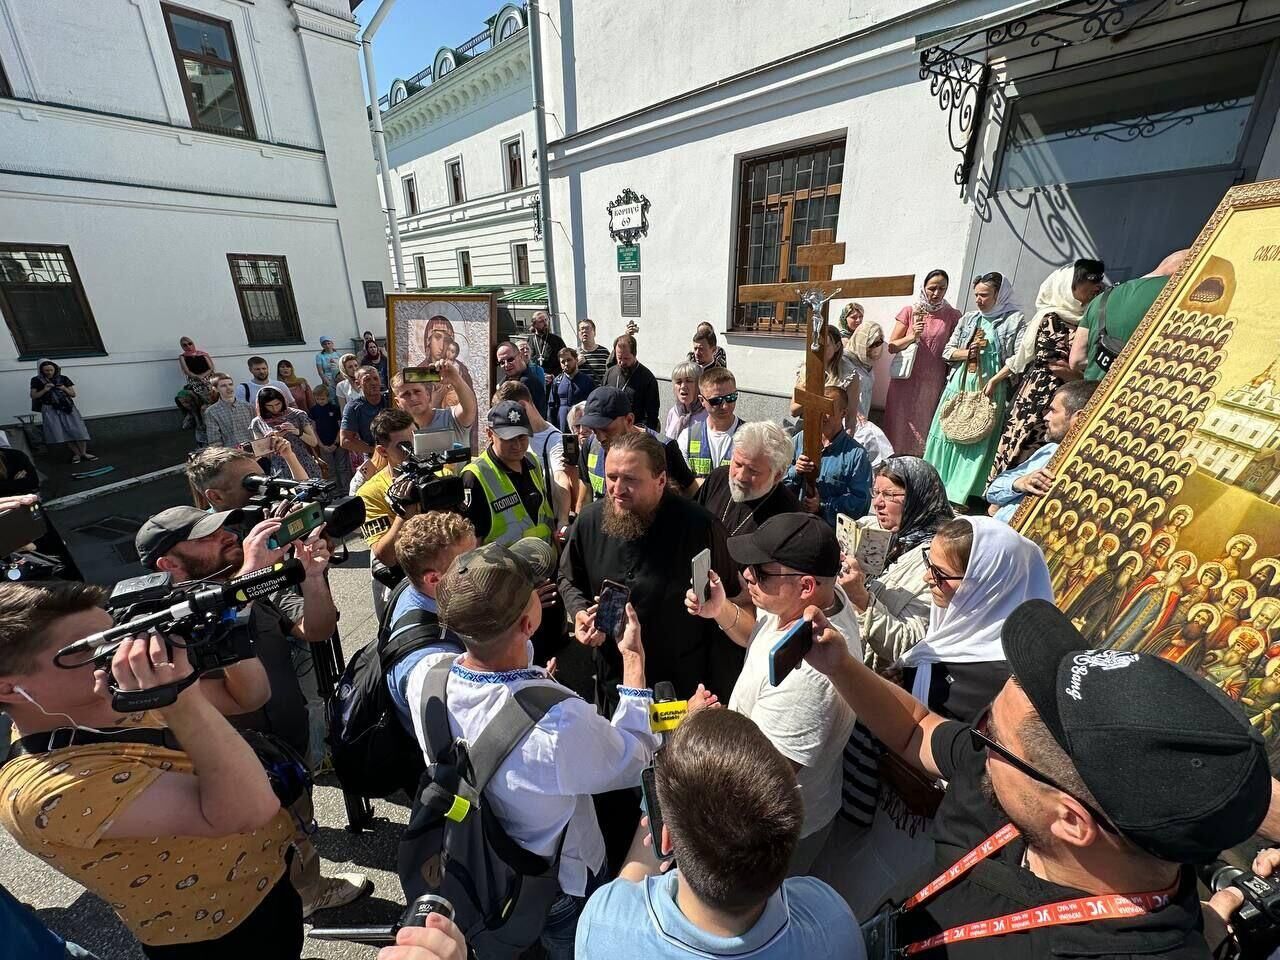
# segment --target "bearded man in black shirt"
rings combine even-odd
[[[1192,864],[1208,863],[1258,830],[1274,834],[1275,812],[1269,812],[1273,786],[1263,740],[1234,702],[1200,678],[1159,657],[1117,650],[1094,650],[1060,611],[1046,601],[1032,600],[1017,608],[1004,624],[1002,638],[1012,676],[975,727],[944,719],[862,664],[815,606],[805,610],[818,635],[806,660],[826,675],[884,746],[930,777],[948,781],[947,792],[931,824],[936,862],[891,897],[890,908],[865,925],[869,957],[912,955],[963,960],[1000,958],[1091,957],[1190,960],[1210,957]]]

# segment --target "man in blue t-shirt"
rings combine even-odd
[[[395,542],[396,558],[408,581],[385,622],[392,630],[387,642],[412,626],[395,629],[398,621],[406,614],[414,610],[426,611],[428,622],[438,623],[436,591],[441,579],[455,558],[475,548],[478,542],[472,524],[459,514],[445,511],[432,511],[415,515],[406,520]],[[408,733],[413,736],[414,728],[406,691],[409,674],[417,663],[431,653],[462,652],[461,639],[447,636],[406,656],[387,674],[387,685],[401,722]]]
[[[699,710],[682,722],[656,761],[656,790],[664,821],[660,841],[664,854],[674,854],[679,868],[655,875],[652,866],[634,862],[590,898],[578,923],[575,950],[577,960],[614,960],[622,956],[661,958],[752,956],[753,960],[810,960],[821,957],[862,960],[866,953],[858,924],[845,902],[829,886],[813,877],[785,878],[804,818],[793,768],[749,718],[730,710]],[[742,823],[753,824],[749,834],[740,829]]]
[[[356,379],[360,394],[351,398],[343,409],[340,430],[340,444],[342,448],[367,458],[373,454],[374,440],[370,426],[377,415],[388,408],[388,397],[383,391],[382,379],[376,368],[364,365],[357,370]]]

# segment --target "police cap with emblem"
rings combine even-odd
[[[1192,864],[1212,861],[1224,850],[1248,839],[1262,822],[1271,800],[1271,780],[1264,741],[1237,704],[1202,678],[1161,657],[1118,650],[1093,649],[1062,612],[1045,600],[1031,600],[1018,607],[1006,620],[1001,637],[1012,674],[1051,733],[1065,751],[1101,809],[1121,835],[1146,852],[1168,862]]]
[[[530,420],[522,404],[516,401],[510,400],[498,403],[489,410],[488,423],[493,432],[501,439],[509,440],[522,435],[531,436],[532,432]]]

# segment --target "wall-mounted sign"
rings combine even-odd
[[[621,317],[641,317],[641,278],[637,275],[632,276],[624,276],[620,278],[621,308]]]
[[[617,267],[619,273],[639,273],[641,269],[640,260],[640,249],[638,245],[621,245],[617,247]]]
[[[363,281],[362,285],[367,308],[385,308],[385,299],[383,283],[380,281]]]
[[[632,245],[639,237],[647,235],[648,227],[647,213],[651,206],[650,201],[630,188],[626,188],[607,207],[610,219],[609,224],[610,236],[615,242],[628,246]]]

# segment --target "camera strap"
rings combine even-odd
[[[954,943],[972,941],[1041,928],[1103,920],[1121,919],[1144,915],[1167,906],[1177,884],[1165,890],[1139,893],[1094,895],[1070,899],[952,927],[924,940],[914,942],[901,948],[901,953],[909,956]],[[903,903],[900,913],[904,913],[923,903],[970,871],[981,862],[1019,837],[1020,833],[1012,824],[1006,824]]]

